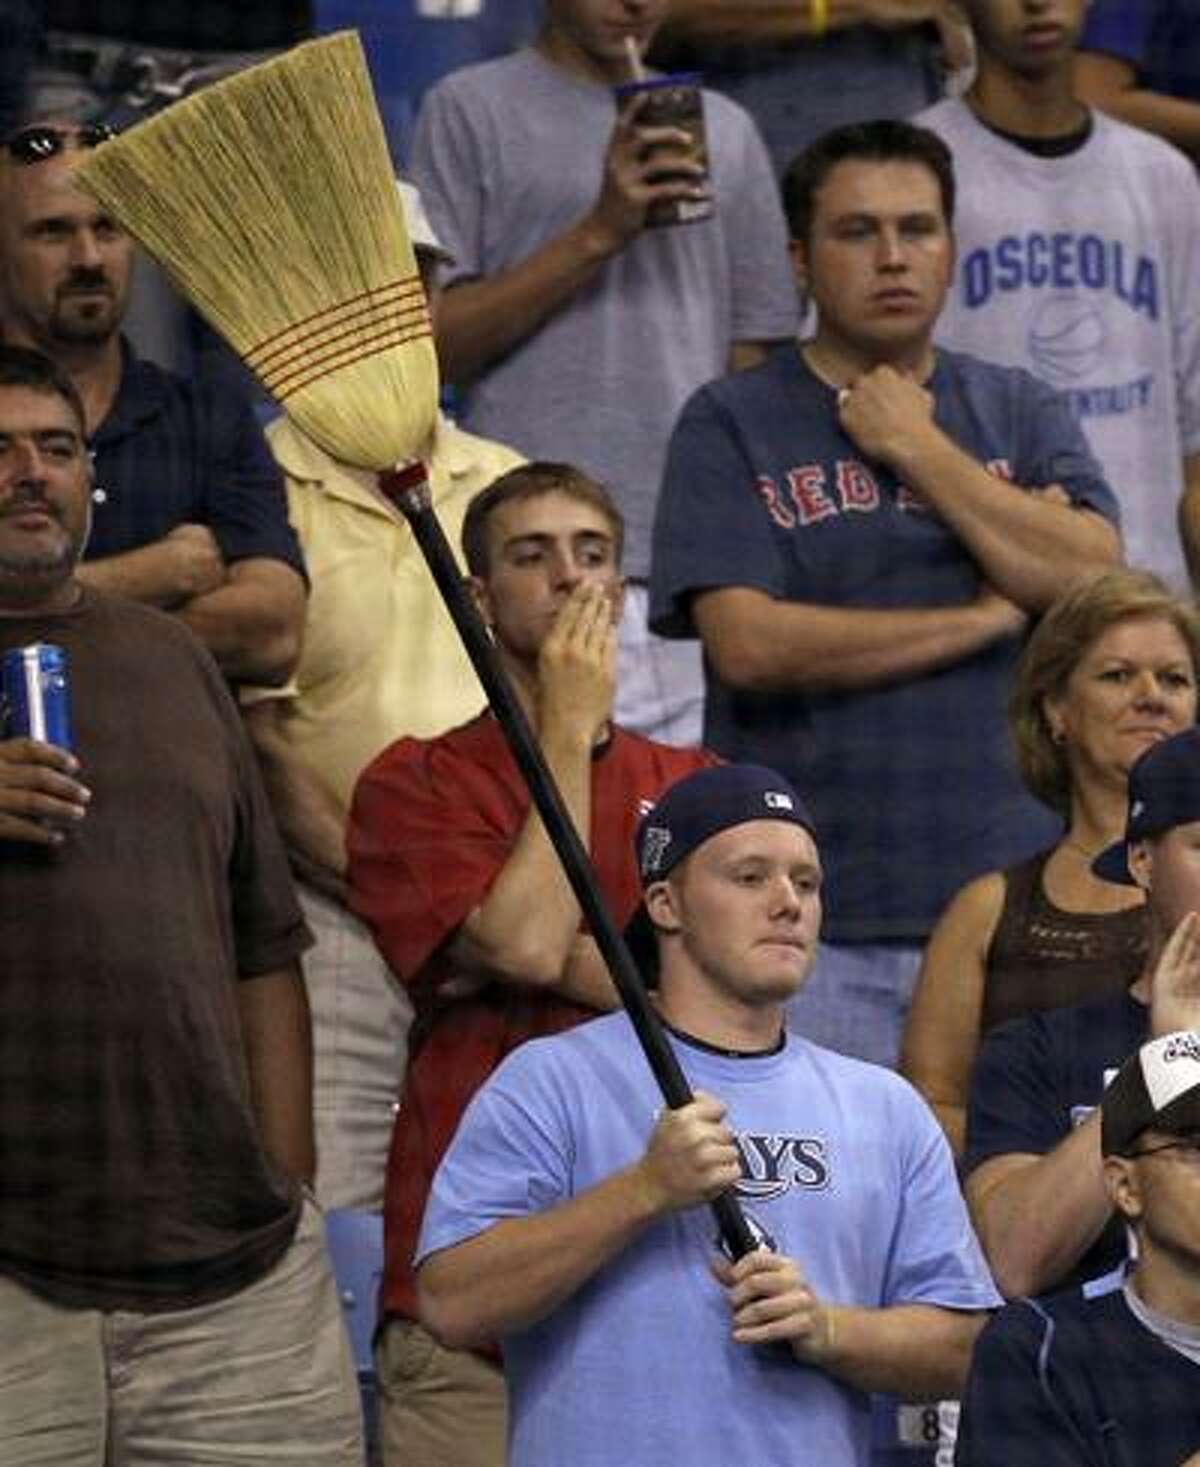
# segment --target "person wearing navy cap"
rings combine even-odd
[[[1119,884],[1148,886],[1152,879],[1156,841],[1178,827],[1200,822],[1200,728],[1192,727],[1151,747],[1136,763],[1130,773],[1126,831],[1123,839],[1101,852],[1092,865],[1095,874]]]
[[[816,954],[821,918],[821,865],[814,823],[800,795],[776,772],[748,764],[699,770],[673,785],[642,820],[635,837],[644,904],[634,923],[656,946],[658,1007],[695,1099],[665,1111],[626,1014],[610,1015],[518,1048],[477,1093],[435,1178],[416,1255],[419,1301],[425,1326],[452,1347],[499,1337],[511,1394],[511,1467],[660,1463],[669,1455],[693,1464],[860,1466],[869,1459],[870,1391],[934,1398],[960,1389],[984,1312],[999,1302],[969,1225],[944,1135],[918,1094],[897,1074],[820,1048],[784,1027],[784,1006],[804,982]],[[734,1264],[718,1257],[708,1202],[732,1187],[761,1246]]]
[[[1147,897],[1150,944],[1145,968],[1126,993],[1035,1015],[995,1028],[983,1045],[972,1076],[963,1167],[966,1197],[998,1285],[1008,1298],[1037,1294],[1102,1277],[1118,1278],[1127,1254],[1126,1234],[1104,1183],[1098,1104],[1111,1075],[1148,1037],[1200,1026],[1200,730],[1192,727],[1149,747],[1130,770],[1125,837],[1097,856],[1092,870],[1110,881],[1141,886]]]
[[[1036,1462],[1039,1467],[1186,1467],[1200,1460],[1200,1035],[1186,1029],[1149,1041],[1123,1065],[1104,1094],[1100,1123],[1105,1185],[1116,1211],[1137,1239],[1137,1262],[1121,1288],[1093,1297],[1068,1292],[1042,1304],[1026,1299],[1006,1308],[987,1326],[976,1348],[962,1417],[956,1462],[962,1467],[999,1467]]]

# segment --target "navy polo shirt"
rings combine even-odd
[[[256,556],[280,560],[305,574],[300,546],[288,520],[284,483],[249,400],[224,383],[186,380],[134,355],[126,342],[122,342],[123,368],[117,399],[91,441],[95,462],[95,497],[92,533],[84,557],[97,560],[156,542],[182,523],[202,523],[212,532],[227,563]]]
[[[955,1462],[962,1467],[1000,1467],[1036,1463],[1038,1467],[1176,1467],[1192,1461],[1200,1433],[1200,1365],[1153,1334],[1135,1317],[1121,1289],[1090,1300],[1073,1292],[1041,1303],[1021,1301],[1001,1311],[987,1326],[976,1346],[959,1429]]]

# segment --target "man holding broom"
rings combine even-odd
[[[69,377],[36,352],[0,346],[0,653],[48,641],[68,655],[75,752],[34,738],[0,735],[0,1463],[34,1467],[161,1467],[171,1464],[361,1467],[361,1437],[355,1380],[319,1213],[304,1191],[312,1169],[309,1032],[298,958],[308,941],[279,842],[234,705],[212,661],[178,620],[85,585],[74,573],[89,524],[92,483],[81,402]]]
[[[356,788],[348,834],[350,905],[366,918],[394,974],[407,987],[415,1009],[408,1068],[388,1161],[385,1212],[384,1327],[377,1347],[385,1460],[392,1467],[501,1467],[505,1460],[505,1387],[492,1347],[481,1341],[478,1352],[441,1349],[417,1321],[411,1260],[430,1181],[468,1101],[507,1053],[532,1036],[556,1032],[616,1006],[616,993],[592,935],[582,929],[578,904],[495,719],[486,713],[436,739],[400,739],[368,766]],[[639,816],[672,781],[712,761],[704,752],[659,745],[613,725],[616,628],[621,602],[622,520],[605,490],[571,466],[539,461],[506,473],[470,503],[461,538],[476,595],[507,674],[532,723],[576,828],[589,846],[602,893],[620,922],[627,919],[638,899],[631,838]]]
[[[459,1347],[499,1336],[512,1395],[511,1467],[638,1467],[670,1461],[772,1467],[850,1467],[867,1462],[871,1391],[933,1397],[960,1389],[984,1312],[999,1302],[966,1217],[947,1144],[926,1106],[902,1078],[814,1045],[784,1028],[784,1004],[803,984],[817,949],[821,915],[821,865],[812,822],[798,794],[771,769],[733,764],[698,771],[669,788],[636,832],[644,901],[633,930],[657,948],[659,1009],[696,1098],[666,1113],[626,1015],[613,1015],[520,1048],[476,1096],[436,1176],[416,1253],[421,1316],[442,1341]],[[713,1220],[702,1204],[733,1187],[763,1245],[734,1264],[715,1256]]]

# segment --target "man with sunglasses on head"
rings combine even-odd
[[[1174,1031],[1147,1043],[1124,1064],[1104,1094],[1099,1125],[1104,1184],[1111,1203],[1136,1240],[1137,1261],[1119,1289],[1091,1298],[1073,1292],[1042,1303],[1026,1299],[1007,1307],[989,1326],[978,1341],[964,1404],[956,1460],[960,1467],[1010,1467],[1013,1463],[1063,1467],[1189,1467],[1200,1453],[1200,1031]],[[1200,984],[1200,919],[1193,915],[1181,937],[1179,959],[1190,971],[1192,985]]]
[[[72,379],[83,401],[94,462],[93,526],[80,576],[87,584],[173,612],[191,627],[230,679],[276,683],[288,677],[298,652],[305,605],[303,561],[288,520],[282,481],[248,399],[215,381],[187,381],[136,355],[122,333],[134,267],[134,244],[120,225],[74,183],[72,173],[80,152],[102,144],[107,129],[48,120],[31,123],[8,137],[0,153],[0,326],[5,342],[36,348],[52,358]]]
[[[206,0],[201,4],[155,3],[151,0],[38,0],[32,5],[41,28],[31,65],[27,64],[25,116],[69,118],[72,122],[101,123],[124,129],[234,73],[264,61],[313,34],[313,0]],[[174,371],[220,375],[244,385],[247,374],[234,353],[187,303],[156,263],[145,261],[139,270],[125,330],[140,351]]]

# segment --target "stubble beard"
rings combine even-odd
[[[22,556],[7,556],[0,554],[0,603],[13,607],[34,606],[42,602],[72,577],[77,560],[77,549],[68,538],[57,548]]]
[[[121,315],[115,299],[107,308],[96,312],[91,318],[73,315],[58,301],[48,324],[49,344],[70,348],[85,346],[102,347],[117,334],[120,326]]]
[[[72,578],[76,567],[82,557],[91,529],[90,506],[81,535],[77,537],[62,519],[54,516],[62,536],[57,544],[25,551],[0,549],[0,602],[12,605],[38,604]]]

